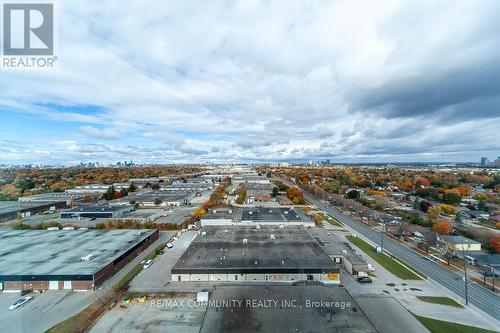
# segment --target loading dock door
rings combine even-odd
[[[72,288],[72,282],[70,281],[64,281],[64,289],[67,290],[71,290]]]
[[[57,290],[59,289],[59,285],[58,287],[59,284],[58,281],[49,281],[49,290]]]

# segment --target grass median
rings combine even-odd
[[[344,227],[344,225],[338,220],[330,215],[326,214],[325,215],[328,223],[330,223],[332,225],[340,227]]]
[[[451,322],[448,322],[414,315],[431,333],[494,333],[495,331],[488,330],[471,326],[464,325]]]
[[[461,308],[463,308],[463,306],[459,303],[453,299],[448,297],[434,296],[417,296],[418,299],[424,302],[436,304],[445,305]]]
[[[376,254],[376,249],[368,243],[358,237],[351,236],[347,236],[347,239],[367,254],[381,265],[391,273],[400,278],[406,280],[421,280],[424,275],[420,273],[416,274],[414,269],[411,270],[406,267],[391,257],[384,253],[380,254]]]

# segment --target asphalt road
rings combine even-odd
[[[421,272],[430,278],[444,286],[461,297],[465,299],[463,276],[445,268],[434,262],[428,260],[424,260],[421,256],[403,245],[398,243],[387,237],[384,237],[384,250]],[[468,283],[469,302],[498,320],[500,320],[500,297],[489,290],[475,283]],[[373,242],[379,244],[381,239],[381,233],[343,214],[305,193],[306,199],[339,220],[343,223]]]

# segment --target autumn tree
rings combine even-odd
[[[427,178],[423,177],[417,177],[414,183],[416,188],[417,187],[421,188],[424,187],[428,187],[430,186],[430,182]]]
[[[446,190],[442,197],[443,202],[449,204],[453,205],[457,205],[460,204],[461,200],[461,195],[459,191],[455,189],[451,189],[453,190]]]
[[[193,217],[198,220],[200,219],[207,213],[205,209],[201,208],[197,208],[199,209],[195,209],[192,213]]]
[[[490,244],[491,248],[495,250],[496,253],[500,253],[500,234],[495,234],[490,240]]]
[[[452,228],[452,225],[448,222],[444,220],[439,220],[432,228],[432,230],[442,235],[447,235],[451,232]]]
[[[322,225],[322,223],[325,219],[324,215],[321,213],[315,213],[317,214],[312,214],[312,216],[311,217],[317,227],[321,227]]]
[[[289,188],[287,191],[287,195],[290,200],[295,204],[304,204],[305,202],[305,198],[304,200],[303,194],[299,188],[295,187],[293,188]]]
[[[13,184],[8,184],[3,187],[2,191],[5,196],[10,198],[12,199],[17,198],[20,194],[20,190]]]

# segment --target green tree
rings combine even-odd
[[[108,187],[107,191],[103,194],[102,198],[106,200],[110,200],[114,199],[115,191],[115,189],[113,185],[112,185]]]
[[[130,192],[131,193],[136,191],[137,190],[137,186],[133,183],[132,182],[128,188],[128,192]]]
[[[420,201],[418,197],[416,197],[413,203],[413,209],[416,214],[419,214],[420,210]]]
[[[156,198],[154,201],[154,205],[156,206],[160,206],[162,204],[162,200],[160,198]]]
[[[445,192],[443,195],[443,202],[449,204],[453,205],[457,205],[460,204],[461,200],[461,196],[459,194],[451,192]]]
[[[127,189],[123,188],[120,190],[120,193],[123,198],[124,197],[128,195],[128,193]]]

